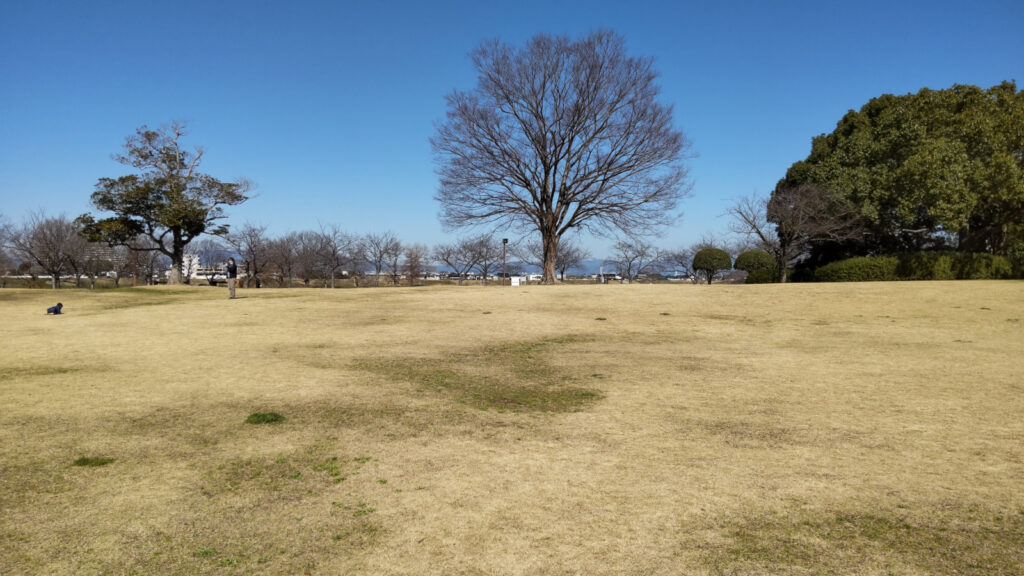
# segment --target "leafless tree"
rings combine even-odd
[[[205,276],[209,284],[214,284],[218,270],[223,270],[222,266],[226,261],[229,256],[229,249],[220,241],[214,237],[205,237],[192,243],[192,249],[194,254],[198,257],[199,265],[205,269]],[[243,229],[239,234],[245,234]]]
[[[862,217],[856,207],[841,195],[825,187],[813,184],[802,184],[795,186],[784,186],[775,190],[769,199],[755,195],[736,200],[725,212],[731,218],[730,230],[757,248],[769,252],[775,259],[780,281],[787,282],[787,268],[803,259],[814,244],[825,242],[838,242],[863,239]]]
[[[483,43],[471,56],[478,75],[478,87],[470,92],[455,91],[447,97],[447,116],[431,142],[439,167],[440,187],[437,197],[442,207],[441,222],[448,228],[489,223],[538,232],[543,252],[543,282],[554,283],[559,240],[570,230],[588,229],[596,233],[638,234],[674,222],[677,203],[689,193],[685,161],[689,143],[673,125],[673,109],[656,101],[660,91],[652,59],[628,57],[623,38],[611,31],[598,31],[578,41],[542,35],[532,38],[522,50],[494,41]]]
[[[292,287],[292,282],[298,263],[298,249],[300,242],[298,233],[292,232],[270,241],[268,247],[269,265],[277,279],[278,286]]]
[[[38,265],[43,271],[51,276],[53,289],[59,288],[61,274],[67,270],[70,253],[78,239],[78,227],[64,216],[48,217],[41,211],[31,214],[23,225],[10,234],[10,243],[18,257]]]
[[[331,289],[336,287],[336,278],[347,267],[351,267],[353,260],[352,254],[353,246],[359,241],[356,237],[343,231],[336,225],[327,225],[321,224],[319,232],[318,265],[326,284],[329,279]]]
[[[320,254],[322,253],[321,246],[322,239],[318,233],[310,231],[304,231],[296,234],[297,245],[295,262],[296,266],[295,272],[298,278],[302,280],[304,285],[309,286],[312,280],[317,277],[318,271]]]
[[[156,242],[147,235],[139,235],[125,246],[128,250],[126,254],[126,264],[125,269],[137,277],[142,277],[148,285],[156,284],[158,280],[168,269],[171,259],[151,246]]]
[[[451,243],[437,245],[433,252],[433,259],[437,262],[447,266],[457,275],[457,283],[461,286],[466,276],[476,265],[477,251],[474,246],[474,238],[458,239]]]
[[[414,243],[405,245],[404,254],[404,269],[405,273],[408,277],[410,286],[415,286],[417,282],[424,274],[429,258],[429,249],[426,245],[419,243]]]
[[[269,256],[268,244],[269,240],[266,234],[267,227],[247,222],[237,230],[223,236],[228,243],[235,249],[241,258],[245,277],[245,287],[250,289],[254,284],[258,287],[261,283],[260,275],[267,266]]]
[[[127,246],[119,245],[110,247],[110,270],[114,275],[113,279],[115,288],[119,287],[121,279],[134,273],[131,251]]]
[[[75,288],[81,288],[81,280],[82,276],[87,274],[86,269],[88,265],[89,253],[89,242],[80,232],[69,238],[66,246],[67,262],[66,269],[75,278]]]
[[[491,274],[499,267],[502,259],[502,246],[501,239],[489,234],[484,233],[469,240],[472,248],[475,252],[474,258],[475,262],[474,267],[480,274],[484,285],[487,285],[487,278]]]
[[[614,244],[611,259],[606,261],[606,265],[610,264],[618,268],[619,274],[630,282],[636,281],[641,274],[649,274],[657,271],[662,257],[661,252],[653,245],[637,237],[623,238]]]
[[[389,265],[397,259],[397,255],[401,255],[401,243],[393,232],[367,234],[363,239],[363,246],[366,259],[375,272],[375,285],[379,287],[382,273]]]

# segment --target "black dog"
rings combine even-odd
[[[47,314],[52,314],[57,315],[62,314],[62,307],[63,307],[62,303],[57,303],[56,305],[47,309]]]

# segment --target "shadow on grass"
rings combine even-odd
[[[550,358],[554,349],[585,341],[576,335],[530,341],[495,345],[471,351],[451,354],[443,358],[412,358],[370,359],[357,362],[354,367],[386,377],[416,384],[427,389],[443,393],[464,404],[483,410],[491,409],[514,412],[572,412],[579,411],[604,397],[599,390],[575,385],[582,379],[569,368],[553,366]]]
[[[1000,513],[963,507],[937,507],[942,513],[927,512],[917,517],[886,511],[835,513],[820,516],[790,519],[768,516],[750,519],[740,526],[728,529],[726,544],[712,553],[708,558],[717,573],[831,574],[852,573],[851,568],[869,573],[901,573],[905,570],[935,574],[989,575],[996,574],[1019,574],[1024,546],[1024,509],[1007,511]]]

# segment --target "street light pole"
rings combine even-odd
[[[506,285],[505,284],[506,270],[506,246],[508,242],[507,238],[502,239],[503,250],[503,254],[502,277],[502,286]]]

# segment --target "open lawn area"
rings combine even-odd
[[[239,290],[240,299],[228,301],[225,288],[198,287],[103,290],[0,290],[0,575],[40,574],[387,574],[655,575],[769,574],[1024,574],[1024,282],[944,282],[727,286],[645,285]],[[43,315],[59,299],[66,315]]]

